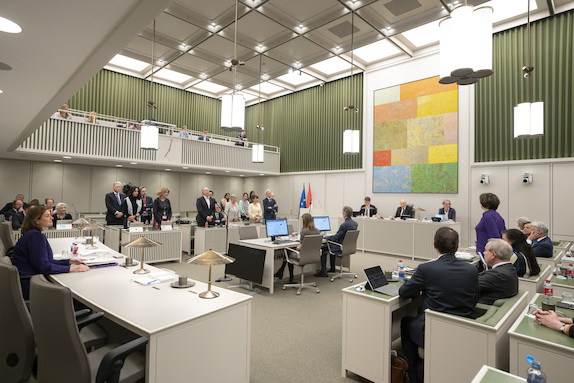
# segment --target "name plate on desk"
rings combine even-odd
[[[57,230],[61,230],[72,229],[72,221],[70,220],[60,220],[56,222],[56,228]]]
[[[173,229],[172,222],[170,221],[163,221],[161,224],[161,231],[172,231]]]
[[[142,223],[131,223],[129,228],[129,232],[132,233],[139,232],[143,232],[144,230],[144,224]]]

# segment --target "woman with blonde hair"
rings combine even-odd
[[[171,204],[167,196],[169,195],[170,191],[166,186],[162,186],[156,191],[156,195],[159,197],[155,199],[153,203],[153,209],[154,221],[153,226],[157,225],[159,229],[161,226],[161,222],[170,220],[172,216]]]
[[[91,111],[87,120],[88,123],[98,124],[99,123],[97,119],[97,113],[95,111]]]
[[[71,220],[73,219],[71,215],[67,212],[67,206],[65,203],[61,202],[57,204],[56,205],[55,210],[53,214],[52,213],[53,219],[53,227],[56,227],[56,224],[58,220]]]

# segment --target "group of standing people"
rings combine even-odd
[[[147,188],[129,184],[124,186],[122,191],[122,183],[118,181],[113,184],[113,191],[105,195],[105,202],[107,210],[106,215],[106,223],[109,225],[122,225],[127,229],[131,223],[140,222],[147,224],[152,223],[154,226],[161,227],[161,222],[171,220],[172,214],[171,204],[168,198],[170,191],[167,187],[163,186],[156,191],[157,198],[152,201],[152,198],[147,195]]]

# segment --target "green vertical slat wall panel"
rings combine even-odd
[[[531,52],[532,64],[535,68],[532,77],[528,80],[523,79],[521,68],[526,64],[526,25],[498,33],[493,36],[493,75],[479,81],[475,88],[475,161],[479,162],[574,157],[574,10],[531,23]],[[544,101],[544,123],[545,133],[543,137],[530,139],[513,139],[513,108],[519,103],[528,101],[526,97],[526,81],[530,82],[531,101]]]

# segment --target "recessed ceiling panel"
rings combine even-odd
[[[191,0],[176,0],[175,3],[183,6],[189,10],[206,18],[212,20],[214,20],[223,13],[235,7],[235,2],[228,0],[210,0],[207,2],[203,1]]]
[[[151,57],[152,49],[152,43],[153,42],[139,36],[136,36],[126,47],[126,49]],[[154,50],[154,55],[156,58],[164,55],[171,50],[170,48],[156,43]]]
[[[339,3],[332,0],[287,0],[289,1],[281,0],[271,0],[263,5],[264,7],[270,5],[291,16],[295,19],[303,23],[307,20],[311,19],[318,15],[326,13],[332,8],[343,6]]]
[[[190,36],[197,32],[200,29],[195,26],[175,17],[169,15],[165,13],[161,13],[156,19],[156,32],[170,37],[180,42],[182,42]],[[153,22],[148,27],[148,29],[153,30]]]
[[[237,32],[242,35],[258,43],[262,43],[273,38],[277,35],[284,33],[290,33],[285,27],[263,15],[257,12],[252,11],[238,20],[238,25]],[[235,22],[225,29],[226,36],[230,36],[233,40]]]
[[[234,55],[234,43],[224,38],[217,35],[213,35],[205,41],[197,46],[194,50],[201,51],[209,52],[210,54],[220,58],[224,61],[227,61],[232,59]],[[247,49],[237,44],[237,56],[247,53]]]
[[[307,57],[313,56],[322,51],[324,51],[324,49],[312,42],[302,37],[299,37],[267,52],[269,56],[277,59],[288,64],[291,60],[293,64],[296,61],[302,62]]]
[[[189,54],[184,54],[175,60],[173,63],[184,68],[195,71],[200,72],[208,72],[216,68],[223,69],[223,67],[202,59],[196,56]]]

